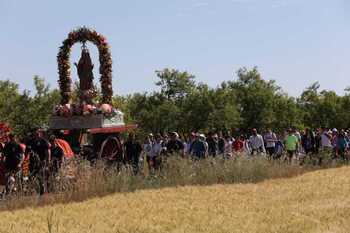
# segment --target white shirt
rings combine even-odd
[[[249,141],[253,150],[254,148],[255,150],[261,148],[262,148],[264,152],[265,150],[263,137],[261,135],[257,134],[258,135],[252,135],[249,140]]]
[[[332,145],[331,141],[326,132],[324,132],[323,134],[322,132],[321,139],[321,143],[322,147],[332,147]]]
[[[150,152],[150,157],[155,157],[159,155],[160,155],[161,152],[163,148],[162,145],[162,141],[158,142],[160,143],[156,142],[152,145],[151,154]]]

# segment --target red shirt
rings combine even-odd
[[[70,158],[74,157],[74,154],[68,142],[62,139],[56,139],[55,141],[57,144],[63,151],[65,158],[69,159]]]
[[[239,139],[238,139],[233,143],[233,147],[236,152],[238,151],[242,151],[243,150],[244,142],[243,140]]]

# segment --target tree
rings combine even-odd
[[[35,93],[32,97],[30,92],[26,90],[20,93],[18,89],[18,85],[10,82],[11,81],[0,81],[0,116],[3,121],[9,123],[14,132],[19,135],[23,135],[34,127],[48,126],[49,117],[51,116],[54,106],[59,103],[59,92],[56,90],[50,90],[49,86],[45,84],[45,81],[37,76],[34,77]]]
[[[155,84],[161,88],[161,94],[163,94],[169,100],[178,101],[182,101],[186,95],[188,95],[194,89],[195,85],[194,76],[186,72],[181,72],[177,70],[171,69],[165,69],[161,71],[156,71],[157,76],[160,80]]]
[[[278,94],[274,96],[273,107],[274,117],[272,123],[270,127],[274,130],[278,132],[282,132],[287,129],[291,127],[296,127],[300,129],[304,127],[304,125],[302,119],[302,113],[296,102],[295,98],[291,97],[290,97],[286,94]]]
[[[53,112],[54,107],[60,102],[60,95],[58,90],[54,90],[50,91],[50,87],[49,85],[45,83],[45,79],[35,76],[34,79],[35,89],[35,93],[33,98],[31,98],[31,108],[30,108],[32,116],[32,125],[33,123],[37,126],[48,126],[49,120],[50,117]]]
[[[298,100],[297,101],[302,111],[303,122],[304,122],[306,126],[314,128],[315,127],[320,127],[321,121],[321,119],[319,119],[318,111],[318,107],[320,102],[319,95],[319,90],[320,86],[318,82],[315,82],[305,89]]]
[[[242,123],[241,127],[244,129],[248,129],[253,127],[261,129],[264,127],[271,127],[275,119],[274,118],[275,116],[273,111],[274,99],[276,92],[281,89],[277,86],[276,86],[274,81],[266,81],[261,78],[261,76],[256,67],[249,71],[247,68],[242,68],[237,71],[238,80],[229,83],[230,87],[235,94],[237,98],[237,104],[238,102],[240,116],[242,117]]]
[[[200,84],[185,98],[182,108],[182,123],[183,131],[196,131],[207,128],[209,116],[213,110],[214,106],[211,100],[211,91],[209,87],[205,84]]]
[[[221,87],[211,91],[211,100],[213,108],[210,113],[208,119],[208,129],[214,129],[221,130],[237,128],[241,125],[241,120],[239,111],[236,99],[235,93],[230,90],[227,86],[226,83],[222,83]]]
[[[13,83],[8,80],[2,81],[0,79],[0,117],[2,121],[8,122],[11,120],[11,116],[13,113],[13,109],[20,95],[18,88],[18,84]]]
[[[306,126],[313,128],[317,128],[322,126],[332,128],[330,127],[344,128],[348,126],[347,116],[343,110],[348,109],[344,103],[347,103],[346,97],[340,97],[334,92],[325,90],[319,91],[320,87],[319,83],[317,82],[311,85],[305,89],[298,100],[298,103],[302,111],[303,115],[303,120]]]

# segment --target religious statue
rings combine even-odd
[[[78,63],[74,63],[77,68],[77,71],[79,79],[80,102],[83,103],[88,104],[92,104],[92,100],[95,94],[94,86],[93,81],[94,77],[93,76],[93,70],[94,66],[92,63],[90,55],[85,43],[83,43],[81,55],[81,57]]]

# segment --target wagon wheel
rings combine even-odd
[[[117,137],[111,136],[106,139],[103,142],[101,146],[100,152],[98,156],[98,159],[104,159],[109,161],[113,161],[120,162],[123,160],[123,150],[122,145],[120,141]]]

